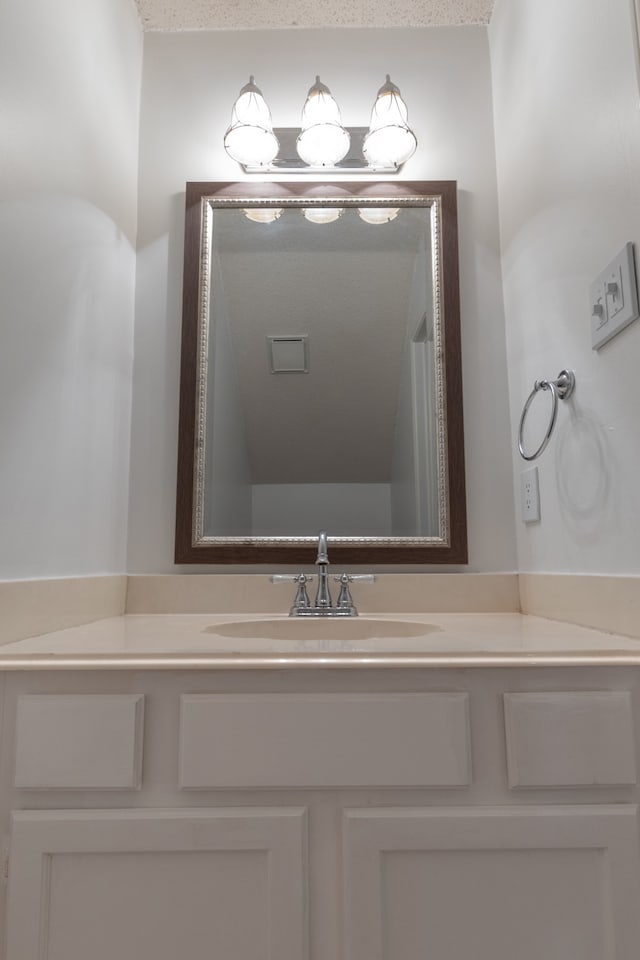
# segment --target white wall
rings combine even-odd
[[[334,536],[388,536],[392,534],[389,483],[334,483],[312,484],[294,484],[255,484],[252,489],[253,519],[253,534],[257,536],[314,536],[322,529],[327,528],[333,531]]]
[[[208,375],[212,381],[207,392],[207,422],[210,426],[205,437],[205,465],[206,487],[210,497],[205,500],[204,521],[204,534],[211,536],[245,535],[252,525],[252,496],[244,420],[223,280],[218,264],[214,262],[211,267],[216,279],[211,285],[211,314],[215,321],[210,328]]]
[[[4,0],[0,8],[0,476],[0,579],[112,573],[125,570],[135,259],[137,146],[142,37],[132,0],[57,0],[56,4]]]
[[[577,380],[575,399],[561,406],[556,434],[539,462],[542,520],[536,525],[517,524],[519,568],[524,571],[591,573],[640,573],[640,432],[640,321],[633,325],[597,353],[591,350],[588,285],[627,241],[640,242],[640,94],[635,71],[630,0],[586,3],[581,0],[498,0],[489,32],[491,42],[512,431],[516,431],[522,406],[536,379],[555,377],[564,366],[574,368]],[[513,455],[516,490],[524,462]]]
[[[471,570],[514,570],[515,546],[506,388],[504,326],[499,257],[496,185],[488,40],[484,28],[439,28],[431,29],[160,33],[146,34],[141,114],[139,222],[129,553],[129,569],[134,574],[172,571],[181,311],[184,181],[241,178],[240,169],[223,153],[222,140],[238,90],[252,72],[271,105],[276,125],[296,125],[308,87],[318,72],[339,100],[346,125],[366,125],[375,93],[389,71],[409,104],[411,122],[420,146],[401,174],[407,179],[458,179],[459,206],[465,421]]]
[[[413,418],[413,385],[411,355],[408,346],[404,353],[402,371],[399,380],[399,392],[396,417],[390,492],[392,525],[395,535],[404,536],[414,536],[419,530],[418,524],[419,520],[416,485],[416,461],[418,453]],[[437,524],[431,535],[438,535]]]
[[[430,402],[434,379],[435,360],[426,344],[416,342],[416,336],[423,325],[433,329],[433,288],[431,271],[425,269],[428,255],[423,242],[413,267],[408,315],[407,333],[397,401],[392,463],[391,502],[392,528],[397,536],[439,536],[439,511],[428,509],[433,502],[437,505],[437,477],[435,441],[427,425],[433,412]]]

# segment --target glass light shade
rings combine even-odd
[[[283,210],[282,208],[246,208],[243,212],[248,219],[256,223],[267,224],[274,222],[279,219],[282,214]]]
[[[309,89],[302,113],[302,129],[318,124],[325,123],[341,124],[341,117],[339,108],[328,87],[320,81],[319,75],[313,86]]]
[[[250,76],[250,81],[242,88],[233,108],[231,124],[225,134],[224,141],[225,150],[236,162],[251,166],[261,166],[269,163],[278,155],[279,143],[273,132],[270,112],[261,92],[254,83],[254,78]]]
[[[297,154],[307,164],[311,166],[332,166],[342,160],[349,150],[350,137],[347,131],[339,125],[333,124],[317,124],[300,132],[296,144]]]
[[[296,149],[303,162],[312,166],[331,166],[342,160],[349,150],[350,142],[350,135],[342,125],[339,108],[328,87],[322,83],[317,75],[315,84],[310,88],[302,113],[302,128],[296,142]]]
[[[358,212],[361,219],[366,222],[374,225],[387,223],[395,219],[399,213],[399,208],[368,207],[370,208],[358,208]]]
[[[330,207],[313,207],[311,208],[302,208],[303,216],[312,223],[323,224],[334,222],[342,216],[344,208]]]
[[[415,135],[408,125],[408,110],[397,86],[390,81],[388,74],[385,83],[379,90],[372,112],[370,127],[363,144],[363,153],[370,166],[402,165],[415,151],[417,142]]]

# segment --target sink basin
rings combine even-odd
[[[358,617],[349,618],[313,617],[294,617],[289,618],[237,621],[228,622],[208,627],[204,631],[226,638],[286,640],[292,641],[330,639],[359,641],[376,638],[395,638],[422,637],[429,633],[440,630],[438,626],[424,622]]]

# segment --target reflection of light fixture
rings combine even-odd
[[[227,153],[241,165],[246,173],[284,172],[303,173],[319,168],[327,173],[347,171],[396,173],[416,149],[417,140],[407,121],[408,112],[399,90],[387,76],[386,82],[379,90],[372,114],[370,127],[343,127],[338,106],[329,89],[318,77],[309,91],[303,108],[301,129],[287,128],[273,128],[269,109],[251,76],[249,83],[243,87],[233,109],[231,124],[225,135],[224,144]]]
[[[325,224],[333,222],[337,220],[342,216],[344,208],[334,207],[313,207],[309,208],[303,208],[302,212],[305,219],[313,223],[321,224]]]
[[[399,213],[399,208],[367,207],[363,208],[358,208],[358,214],[362,220],[370,224],[382,224],[387,223],[395,219]]]
[[[254,83],[254,79],[251,75],[249,82],[242,88],[233,108],[231,124],[224,137],[224,145],[227,152],[237,162],[254,166],[263,166],[271,163],[278,153],[279,143],[273,132],[270,112],[261,92]]]
[[[297,153],[306,164],[317,166],[334,165],[345,157],[349,149],[350,135],[342,125],[339,108],[328,87],[321,82],[319,76],[316,76],[316,82],[310,89],[302,113],[302,128],[296,142]]]
[[[257,223],[266,224],[274,222],[279,219],[282,214],[283,210],[282,208],[248,208],[243,211],[246,217],[250,220]]]
[[[388,74],[385,83],[379,90],[372,112],[370,128],[364,140],[363,153],[368,163],[373,167],[391,165],[399,166],[415,153],[417,143],[416,137],[407,124],[408,111],[397,86],[390,81]]]

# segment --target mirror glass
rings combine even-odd
[[[447,562],[454,528],[452,515],[450,442],[462,424],[459,409],[452,424],[447,394],[460,362],[450,357],[458,336],[457,294],[445,304],[445,278],[451,284],[444,248],[442,191],[414,190],[379,183],[362,195],[354,190],[359,185],[298,189],[293,197],[287,185],[262,184],[262,197],[238,184],[232,190],[199,191],[197,238],[190,235],[188,195],[180,455],[192,459],[189,562],[235,559],[233,548],[261,550],[251,560],[267,559],[264,550],[300,547],[312,542],[319,529],[327,529],[334,546],[407,549],[435,551],[439,562]],[[198,245],[196,288],[189,290],[194,264],[186,261]],[[185,442],[185,405],[193,407],[193,425]],[[185,502],[184,475],[179,476],[178,511]],[[459,482],[464,490],[463,464],[453,464]]]

